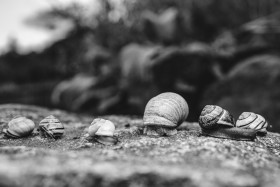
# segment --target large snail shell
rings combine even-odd
[[[236,127],[249,129],[253,129],[258,131],[261,132],[265,133],[267,132],[266,129],[268,125],[268,124],[265,119],[261,115],[253,113],[254,112],[243,112],[239,117],[236,123]]]
[[[99,118],[95,118],[97,119],[94,119],[90,126],[88,131],[90,136],[108,136],[113,137],[115,129],[115,125],[111,121]]]
[[[8,124],[8,129],[4,131],[5,134],[10,137],[14,138],[18,138],[22,137],[27,136],[30,134],[31,134],[35,127],[35,125],[33,121],[24,117],[19,117],[12,119]]]
[[[154,126],[163,126],[172,128],[176,128],[178,126],[184,121],[185,121],[189,113],[189,108],[187,103],[184,98],[177,94],[175,93],[168,92],[160,94],[157,96],[152,98],[146,105],[143,119],[144,125],[149,126],[149,125]]]
[[[62,123],[55,117],[52,115],[50,115],[43,119],[39,124],[39,129],[44,136],[46,135],[52,138],[57,139],[55,138],[60,138],[64,133],[64,127]]]
[[[203,109],[199,118],[199,123],[201,127],[206,129],[217,128],[221,125],[227,126],[230,127],[234,127],[234,119],[232,115],[226,110],[218,106],[214,105],[206,105]]]

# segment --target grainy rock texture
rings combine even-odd
[[[115,134],[121,142],[114,146],[106,146],[98,144],[87,138],[86,131],[90,123],[96,116],[80,116],[57,110],[49,110],[33,106],[17,105],[0,105],[0,130],[7,127],[7,122],[15,116],[22,115],[30,118],[35,121],[37,126],[39,121],[48,115],[53,114],[65,124],[66,133],[62,139],[56,140],[43,138],[35,134],[30,137],[19,139],[9,139],[2,136],[0,140],[0,186],[90,186],[193,186],[197,187],[204,186],[216,187],[225,186],[243,186],[258,187],[262,186],[271,187],[280,186],[280,134],[270,133],[265,137],[260,137],[255,142],[235,141],[199,136],[200,130],[196,123],[184,123],[176,136],[155,138],[137,134],[137,126],[142,126],[142,120],[138,118],[119,116],[102,116],[106,119],[110,119],[118,126]]]

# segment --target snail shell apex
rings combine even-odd
[[[53,115],[49,115],[51,116],[48,116],[42,120],[40,121],[39,125],[39,129],[43,135],[46,135],[51,137],[55,139],[58,138],[60,138],[64,133],[64,127],[62,123],[55,117]]]
[[[166,92],[158,95],[149,100],[149,101],[146,106],[145,109],[143,120],[145,126],[164,126],[172,128],[176,128],[178,126],[184,121],[185,121],[187,117],[189,112],[189,108],[187,103],[183,97],[175,93],[170,92]]]
[[[252,112],[243,112],[239,117],[236,123],[236,127],[249,129],[253,129],[258,131],[261,132],[266,133],[266,129],[268,125],[267,120],[266,122],[265,118],[258,114],[256,114]]]
[[[97,119],[94,119],[89,128],[88,132],[90,136],[106,136],[113,137],[115,129],[115,125],[111,121],[99,118],[95,118]]]
[[[12,119],[8,124],[8,129],[4,131],[5,134],[10,137],[14,138],[18,138],[26,136],[30,134],[31,134],[35,127],[35,123],[31,120],[25,117],[19,117]]]
[[[231,127],[234,127],[234,123],[235,124],[233,116],[226,110],[218,106],[214,105],[206,105],[203,109],[199,118],[199,125],[203,128],[207,129],[216,128],[220,127],[220,125]]]

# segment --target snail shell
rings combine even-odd
[[[202,130],[202,134],[205,135],[220,138],[239,140],[246,140],[251,141],[255,139],[256,137],[256,131],[251,129],[246,129],[236,128],[234,124],[234,119],[232,115],[226,110],[218,106],[214,105],[206,105],[202,111],[198,121],[199,121],[199,126],[200,124]]]
[[[266,129],[268,125],[267,120],[266,122],[265,118],[258,114],[256,114],[252,112],[243,112],[239,117],[236,123],[236,127],[241,128],[249,129],[253,129],[257,131],[261,134],[265,134],[267,133]]]
[[[171,135],[176,134],[176,127],[180,125],[184,121],[185,121],[189,113],[189,108],[187,103],[183,97],[175,93],[170,92],[166,92],[158,95],[152,98],[146,105],[143,120],[145,128],[144,130],[144,134],[151,135]]]
[[[64,127],[62,123],[55,117],[52,115],[50,115],[43,119],[39,124],[39,129],[42,135],[46,137],[50,137],[56,139],[61,137],[64,133]]]
[[[118,140],[117,139],[114,135],[115,127],[114,123],[108,120],[103,119],[99,118],[95,118],[97,119],[94,119],[90,126],[88,130],[89,136],[93,137],[97,142],[107,145],[112,145],[116,144]]]
[[[8,124],[8,129],[4,129],[4,133],[8,136],[12,138],[18,138],[27,136],[31,134],[35,127],[35,125],[33,121],[25,117],[19,117],[12,119]]]
[[[114,134],[115,128],[115,126],[111,121],[99,118],[95,118],[97,119],[94,119],[89,128],[89,135],[92,136],[111,136],[111,138]]]
[[[230,127],[234,127],[234,119],[232,115],[226,110],[218,106],[214,105],[206,105],[203,109],[199,118],[199,123],[202,128],[211,129],[220,127],[220,125],[222,125]]]

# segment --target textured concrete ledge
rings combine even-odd
[[[102,116],[116,123],[117,128],[116,133],[121,142],[114,146],[104,146],[89,140],[85,137],[87,128],[95,116],[80,116],[57,110],[50,110],[32,106],[12,105],[0,105],[0,131],[7,126],[7,122],[15,116],[22,115],[30,118],[35,121],[37,126],[39,121],[48,115],[53,114],[65,124],[66,132],[62,139],[54,140],[43,138],[37,135],[21,139],[8,139],[1,136],[0,143],[0,186],[71,186],[75,187],[82,186],[167,186],[211,186],[215,187],[226,186],[250,186],[254,187],[267,186],[275,187],[280,185],[280,134],[270,133],[265,137],[261,137],[254,142],[228,140],[199,136],[200,131],[196,123],[185,123],[176,136],[168,137],[152,138],[135,133],[136,126],[142,126],[141,118],[120,116]]]

